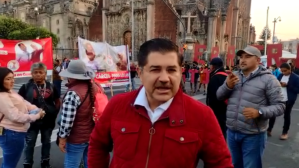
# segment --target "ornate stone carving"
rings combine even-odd
[[[54,6],[49,4],[45,6],[45,12],[50,15],[53,14],[54,10]]]
[[[74,25],[72,30],[73,30],[72,34],[74,38],[79,36],[80,37],[84,37],[82,38],[86,37],[84,35],[84,26],[82,21],[77,18]]]
[[[107,42],[112,45],[129,45],[130,49],[132,48],[131,39],[128,38],[132,38],[132,23],[131,8],[127,6],[125,8],[123,1],[113,0],[111,2],[114,7],[109,6],[109,12],[107,12]],[[134,41],[135,54],[141,44],[146,40],[146,29],[147,31],[146,24],[147,26],[146,17],[146,10],[142,9],[137,9],[136,7],[136,11],[134,13]],[[136,1],[137,2],[136,6],[146,6],[146,1],[142,0]],[[118,12],[112,12],[110,9],[119,7],[120,6],[124,7]]]
[[[61,12],[65,13],[70,11],[71,10],[70,5],[72,4],[68,1],[61,1],[60,6]]]

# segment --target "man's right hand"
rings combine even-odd
[[[44,110],[39,110],[41,111],[37,114],[41,117],[38,119],[41,119],[45,116],[46,112],[45,114]]]
[[[232,74],[228,75],[226,82],[227,86],[229,89],[233,89],[235,85],[239,82],[239,80],[238,75],[237,77],[234,73],[230,73]]]

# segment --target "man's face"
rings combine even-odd
[[[291,74],[291,70],[290,70],[286,68],[280,68],[280,69],[282,73],[282,74],[287,76]]]
[[[260,58],[259,58],[255,56],[250,55],[246,53],[243,53],[240,57],[240,65],[239,65],[241,70],[244,71],[252,70],[253,69],[257,66],[258,66],[259,62],[260,62]]]
[[[20,44],[20,46],[21,50],[26,51],[27,51],[27,49],[25,45],[24,44]]]
[[[147,97],[149,102],[153,102],[159,104],[165,103],[173,97],[174,97],[178,90],[180,85],[181,77],[181,69],[178,63],[178,56],[176,52],[169,52],[165,53],[155,52],[151,52],[148,56],[146,65],[137,71],[139,75],[142,83],[146,91]]]
[[[93,48],[91,44],[87,44],[86,47],[86,54],[90,61],[93,61],[95,57],[95,53]]]
[[[210,67],[211,71],[215,70],[214,66],[212,65],[208,66]]]
[[[44,69],[42,68],[40,69],[34,69],[32,73],[32,77],[34,81],[34,82],[38,83],[42,83],[44,82],[46,77],[46,73]]]

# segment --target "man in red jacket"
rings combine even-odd
[[[114,96],[110,101],[99,121],[96,125],[90,137],[90,143],[88,151],[88,168],[95,168],[181,168],[195,168],[200,158],[204,161],[205,168],[233,168],[230,154],[218,123],[211,109],[205,105],[184,94],[180,88],[180,83],[182,75],[181,68],[182,61],[179,57],[178,48],[174,43],[166,39],[161,39],[157,38],[146,42],[141,46],[137,57],[139,66],[138,73],[143,86],[139,90]],[[113,156],[110,166],[109,163],[110,157],[109,152],[113,151]]]

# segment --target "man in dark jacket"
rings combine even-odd
[[[51,138],[52,132],[55,126],[55,121],[60,108],[60,96],[57,91],[57,90],[52,84],[45,80],[47,72],[46,66],[42,63],[39,62],[32,64],[31,69],[32,79],[21,87],[18,93],[26,100],[32,104],[36,105],[38,108],[42,108],[46,112],[46,116],[42,120],[38,120],[32,123],[31,123],[30,127],[27,132],[26,138],[26,142],[24,150],[24,168],[32,168],[34,160],[33,161],[34,150],[39,132],[41,133],[41,141],[42,145],[41,156],[41,168],[51,168],[50,163],[49,165],[50,156],[51,142]]]
[[[227,75],[223,67],[223,62],[221,58],[213,58],[211,62],[210,63],[210,70],[211,68],[210,78],[207,90],[207,94],[206,103],[214,112],[222,131],[225,138],[226,140],[226,128],[227,130],[226,123],[226,116],[227,104],[222,100],[218,100],[216,93],[219,87],[225,82]]]

